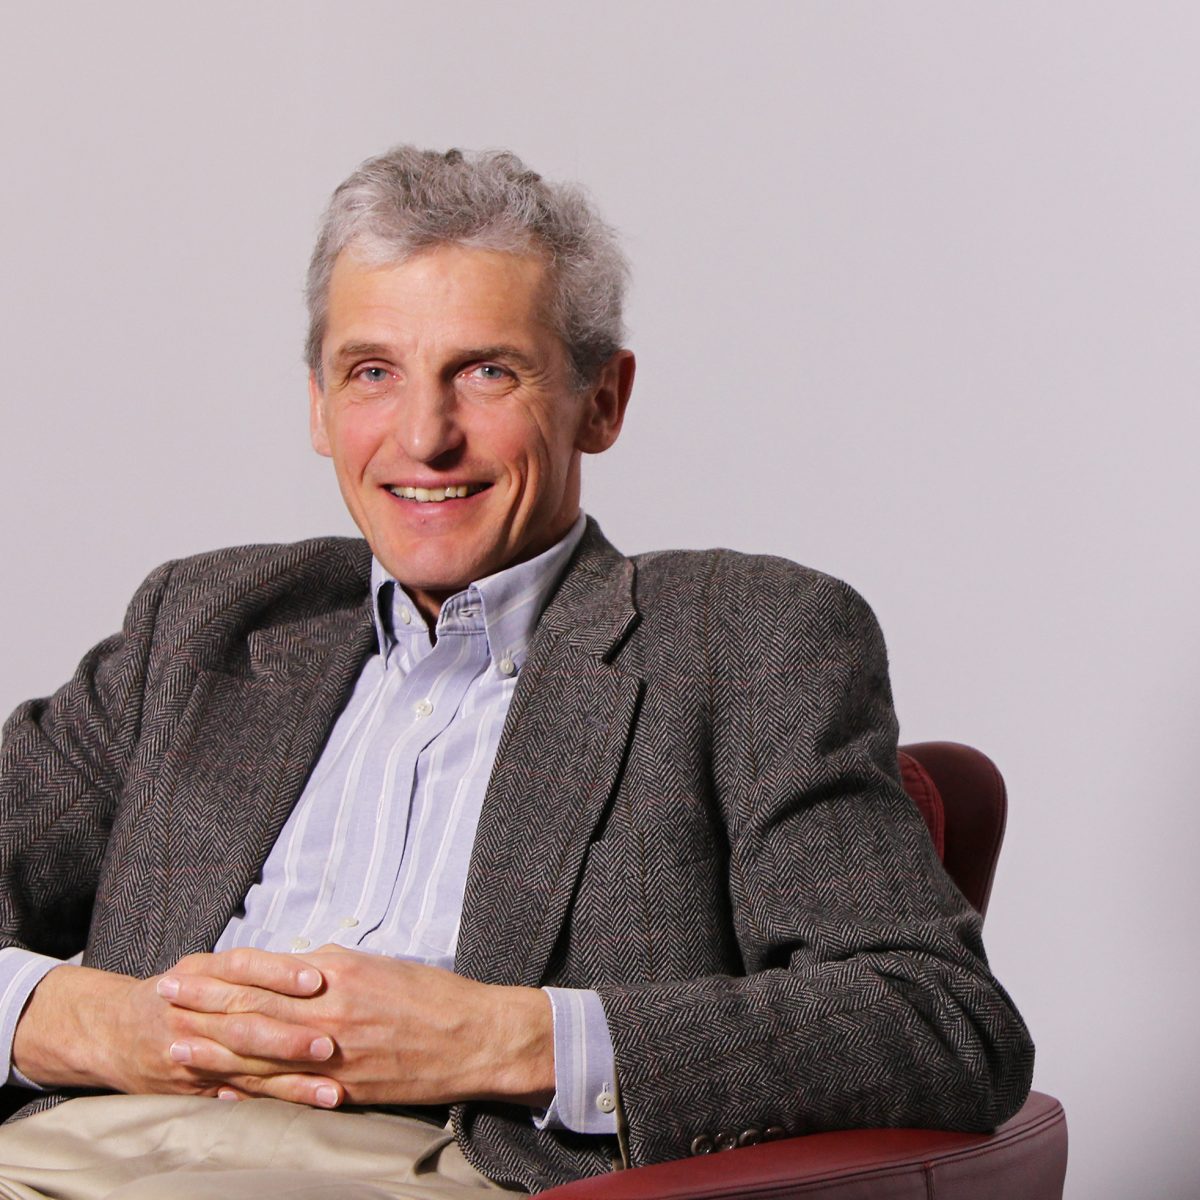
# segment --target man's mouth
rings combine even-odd
[[[485,484],[467,484],[431,488],[407,486],[390,486],[387,490],[396,497],[423,503],[439,503],[446,500],[464,498],[484,490],[491,485]]]

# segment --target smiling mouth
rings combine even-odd
[[[464,498],[485,490],[490,484],[470,484],[468,485],[454,485],[432,488],[405,486],[393,486],[386,488],[390,493],[398,498],[414,501],[418,503],[439,503],[446,500]]]

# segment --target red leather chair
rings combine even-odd
[[[792,1197],[824,1200],[1061,1200],[1067,1161],[1066,1117],[1060,1104],[1053,1098],[1034,1091],[1018,1113],[990,1135],[907,1129],[873,1129],[814,1134],[582,1180],[542,1194],[555,1200],[787,1200]],[[954,743],[930,742],[901,747],[900,762],[903,785],[919,807],[950,876],[980,913],[985,915],[1004,831],[1007,805],[1004,781],[994,764],[978,750]]]

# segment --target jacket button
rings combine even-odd
[[[705,1134],[702,1134],[695,1137],[691,1143],[690,1150],[692,1155],[697,1156],[711,1154],[715,1148],[711,1137]]]
[[[755,1127],[749,1127],[740,1133],[738,1140],[738,1145],[742,1147],[758,1144],[763,1140],[763,1135],[761,1130]]]
[[[723,1151],[735,1149],[738,1144],[737,1136],[731,1132],[723,1131],[716,1134],[716,1146],[719,1151]]]
[[[763,1132],[763,1141],[772,1141],[782,1139],[789,1136],[787,1132],[784,1128],[777,1125],[773,1125],[767,1127]]]

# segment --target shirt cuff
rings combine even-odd
[[[616,1134],[618,1126],[614,1055],[610,1031],[600,998],[596,991],[547,987],[542,989],[552,1002],[556,1092],[544,1114],[533,1118],[538,1129],[563,1128],[586,1134]]]
[[[0,948],[0,1079],[6,1083],[41,1090],[40,1086],[24,1077],[12,1064],[12,1046],[17,1024],[34,989],[49,971],[64,964],[61,960],[15,947]]]

